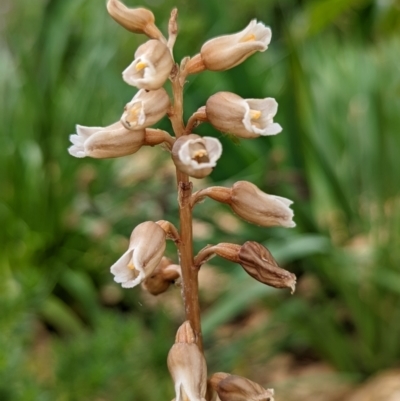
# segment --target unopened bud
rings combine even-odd
[[[177,341],[172,347],[168,355],[167,362],[169,370],[174,382],[176,396],[176,400],[195,401],[205,401],[207,385],[207,369],[204,357],[197,346],[194,341],[194,334],[189,322],[185,322],[178,331],[177,336]]]
[[[128,84],[146,90],[155,90],[161,88],[169,76],[174,65],[170,50],[167,45],[157,40],[149,40],[138,48],[135,54],[135,59],[122,73],[124,81]]]
[[[160,88],[153,91],[148,91],[141,89],[125,107],[124,112],[121,118],[121,122],[125,128],[132,130],[136,130],[152,126],[160,120],[166,113],[170,105],[170,100],[168,95],[164,88]]]
[[[203,137],[193,134],[188,134],[177,139],[172,149],[172,157],[176,166],[181,172],[185,173],[194,178],[202,178],[210,174],[217,161],[222,153],[222,145],[216,138],[210,137]]]
[[[246,378],[240,376],[223,373],[215,373],[210,379],[209,381],[214,389],[217,393],[221,401],[274,401],[274,389],[266,389],[254,382],[253,382]]]
[[[155,24],[155,19],[153,14],[151,11],[144,8],[136,8],[134,9],[126,7],[123,3],[117,0],[108,0],[107,9],[111,17],[118,23],[126,29],[134,33],[144,34],[153,39],[157,39],[165,42],[166,40]]]
[[[161,261],[152,273],[146,278],[142,284],[143,288],[153,295],[158,295],[164,292],[181,277],[181,268],[179,265],[173,264],[172,260],[166,257],[162,257]]]
[[[116,263],[111,266],[111,273],[115,276],[114,281],[121,284],[123,288],[131,288],[139,284],[151,275],[160,262],[164,253],[166,245],[166,235],[163,229],[158,225],[151,221],[147,221],[138,225],[132,232],[128,249]]]
[[[271,39],[271,29],[253,19],[246,28],[239,33],[217,37],[206,42],[201,49],[201,54],[202,60],[207,69],[214,71],[221,71],[229,69],[241,63],[257,51],[264,51],[267,49]]]
[[[282,131],[281,125],[273,122],[273,118],[277,112],[278,105],[274,98],[256,99],[244,99],[234,93],[228,92],[218,92],[210,97],[207,101],[206,106],[206,114],[208,120],[217,130],[235,135],[242,138],[255,138],[260,136],[275,135]]]

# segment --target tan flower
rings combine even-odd
[[[216,138],[210,137],[201,137],[195,134],[189,134],[181,137],[177,139],[172,149],[172,154],[173,160],[177,168],[182,172],[187,174],[192,177],[198,178],[202,178],[210,174],[217,161],[222,153],[222,145]]]
[[[273,397],[274,393],[274,389],[265,389],[257,383],[253,382],[246,378],[240,376],[223,373],[216,373],[211,377],[209,381],[214,389],[217,393],[221,401],[274,401]]]
[[[152,274],[154,270],[159,264],[165,251],[166,243],[166,235],[164,230],[158,225],[151,221],[147,221],[138,225],[132,232],[128,249],[115,264],[111,266],[111,273],[115,275],[114,279],[117,283],[121,283],[123,288],[131,288],[139,284]]]
[[[264,51],[267,49],[271,39],[271,29],[253,19],[244,30],[235,34],[227,35],[214,38],[206,42],[201,49],[201,58],[206,68],[213,71],[221,71],[229,69],[239,64],[257,51]]]
[[[204,357],[195,343],[194,334],[189,322],[185,321],[177,332],[176,341],[169,352],[167,360],[168,368],[175,384],[175,401],[206,401],[205,398],[207,387],[207,369]]]
[[[147,91],[143,89],[140,90],[125,107],[124,112],[121,118],[121,122],[125,128],[132,130],[137,130],[151,126],[158,122],[166,113],[170,105],[170,100],[168,95],[164,88],[160,88],[153,91]]]
[[[155,24],[155,19],[153,14],[151,11],[144,8],[135,8],[135,9],[126,7],[123,3],[117,0],[108,0],[107,5],[107,9],[111,17],[118,23],[126,29],[134,33],[144,34],[153,39],[157,39],[165,42],[166,40]]]
[[[86,157],[99,158],[114,158],[129,155],[137,152],[144,143],[146,134],[144,129],[136,131],[128,131],[119,121],[106,127],[87,127],[79,125],[76,126],[77,133],[70,136],[70,140],[73,144],[68,150],[72,156],[80,158]]]
[[[155,90],[161,88],[169,76],[174,64],[170,51],[167,45],[157,40],[149,40],[138,48],[135,54],[135,59],[122,73],[124,81],[130,85],[147,90]]]
[[[275,135],[282,131],[281,125],[273,122],[273,118],[277,112],[278,105],[274,98],[256,99],[243,99],[239,96],[233,93],[227,92],[218,92],[208,99],[206,105],[206,113],[208,121],[219,131],[230,133],[243,138],[252,138],[269,135]]]

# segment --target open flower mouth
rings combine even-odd
[[[139,102],[138,102],[130,106],[125,108],[124,119],[125,124],[130,127],[134,127],[138,124],[139,116],[140,118],[140,113],[142,106]]]
[[[197,143],[193,143],[195,144],[190,145],[190,149],[191,159],[199,164],[205,163],[209,163],[210,161],[207,150],[206,149],[203,144]]]

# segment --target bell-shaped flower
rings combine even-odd
[[[266,227],[276,226],[291,227],[296,227],[293,218],[294,214],[290,206],[293,202],[286,198],[265,193],[255,185],[247,181],[237,181],[231,188],[221,187],[209,187],[194,193],[192,203],[194,204],[200,201],[205,197],[209,197],[219,202],[228,204],[235,213],[243,219],[254,224]]]
[[[176,166],[181,172],[185,173],[194,178],[202,178],[210,174],[215,166],[217,161],[222,153],[222,146],[218,139],[211,137],[201,137],[195,134],[188,134],[177,139],[172,149],[172,157]]]
[[[144,34],[153,39],[157,39],[166,42],[165,38],[155,24],[155,19],[153,14],[150,10],[143,8],[128,8],[121,2],[117,0],[108,0],[107,5],[107,9],[111,17],[118,23],[126,29],[134,33]]]
[[[135,60],[123,71],[122,75],[125,82],[130,85],[141,89],[150,90],[155,90],[161,88],[169,76],[174,64],[170,50],[167,45],[157,40],[150,40],[138,47],[135,53]]]
[[[276,135],[282,131],[282,127],[277,123],[273,123],[273,117],[277,114],[278,105],[274,98],[256,99],[244,99],[234,93],[228,92],[218,92],[210,97],[207,101],[206,106],[206,113],[208,121],[219,131],[232,134],[242,138],[253,138],[261,136]]]
[[[99,158],[111,158],[120,157],[132,154],[138,151],[145,142],[146,133],[144,129],[136,131],[131,131],[124,127],[119,121],[106,127],[89,127],[78,125],[76,127],[77,133],[70,136],[70,140],[73,144],[68,150],[72,156],[80,158],[86,157]]]
[[[201,49],[201,55],[202,61],[208,70],[217,71],[221,71],[229,69],[241,63],[257,51],[265,51],[270,43],[272,34],[270,28],[266,27],[263,23],[252,20],[246,28],[239,33],[217,37],[206,42]]]
[[[121,122],[125,128],[132,130],[136,130],[152,126],[160,120],[166,113],[170,105],[170,99],[164,88],[160,88],[153,91],[147,91],[143,89],[139,90],[129,103],[127,103],[124,109],[124,112],[121,118]]]
[[[177,333],[175,343],[170,350],[167,360],[168,368],[173,379],[175,390],[175,401],[206,401],[205,399],[207,388],[207,369],[204,357],[195,342],[195,337],[189,322],[187,321],[182,324]]]
[[[227,374],[220,372],[214,374],[209,381],[214,390],[216,391],[221,401],[274,401],[274,389],[266,389],[254,382],[246,378],[240,376]]]
[[[146,278],[142,284],[143,288],[153,295],[158,295],[164,292],[168,289],[170,285],[176,282],[181,276],[181,269],[180,265],[173,264],[172,260],[164,256],[163,256],[160,262],[153,272]]]
[[[131,288],[139,284],[152,274],[160,262],[164,253],[166,245],[166,232],[158,225],[151,221],[147,221],[138,225],[132,232],[128,249],[115,264],[111,266],[111,273],[115,276],[114,281],[121,284],[123,288]]]
[[[296,284],[296,276],[289,272],[279,266],[267,248],[256,242],[252,241],[248,241],[242,245],[227,243],[221,243],[214,245],[208,245],[199,252],[194,259],[194,265],[198,268],[213,257],[217,255],[232,262],[240,264],[250,276],[264,284],[277,288],[290,288],[293,294]]]

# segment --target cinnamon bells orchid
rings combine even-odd
[[[77,133],[70,136],[70,140],[73,144],[68,150],[71,155],[78,158],[88,157],[104,159],[105,158],[115,158],[130,155],[135,153],[144,145],[154,146],[166,142],[168,146],[172,146],[173,139],[165,131],[154,129],[141,129],[134,131],[125,128],[120,121],[105,127],[89,127],[78,125],[76,127]]]
[[[166,42],[166,40],[155,24],[155,19],[153,14],[151,11],[144,8],[136,8],[134,9],[126,7],[123,3],[117,0],[108,0],[107,5],[107,9],[111,17],[118,23],[126,29],[134,33],[144,34],[153,39],[157,39]]]
[[[219,202],[228,204],[237,215],[247,221],[260,226],[269,227],[273,226],[294,227],[295,225],[293,218],[294,214],[290,207],[293,202],[286,198],[268,194],[263,192],[255,185],[247,181],[237,181],[231,188],[219,187],[208,187],[193,194],[193,200],[195,204],[206,196]]]
[[[282,131],[282,127],[277,123],[273,123],[273,117],[277,114],[278,105],[274,98],[256,99],[244,99],[234,93],[228,92],[218,92],[210,97],[207,101],[206,106],[206,113],[208,121],[218,130],[222,132],[226,132],[242,138],[255,138],[261,136],[276,135]]]
[[[161,88],[169,77],[174,64],[170,50],[165,43],[163,43],[157,40],[150,40],[138,47],[135,53],[135,60],[123,71],[122,75],[125,82],[130,85],[141,89],[150,90],[155,90]]]
[[[114,281],[121,284],[123,288],[130,288],[134,287],[142,282],[151,275],[159,264],[165,251],[166,243],[166,232],[158,225],[151,221],[147,221],[138,225],[132,232],[128,249],[115,264],[111,266],[111,273],[115,276]]]
[[[267,49],[270,42],[272,34],[270,28],[265,26],[263,23],[252,20],[245,29],[235,34],[220,36],[207,41],[202,47],[199,55],[197,55],[190,60],[186,68],[189,73],[196,73],[207,69],[213,71],[223,71],[232,68],[241,63],[257,51],[263,52]]]
[[[143,89],[139,90],[129,103],[125,107],[124,112],[121,118],[121,122],[124,127],[130,130],[137,130],[151,126],[158,122],[167,112],[167,111],[170,106],[170,99],[165,89],[160,87],[159,89],[152,91],[147,91]]]
[[[222,145],[216,138],[210,137],[201,137],[195,134],[191,134],[180,137],[176,141],[172,149],[172,157],[176,166],[181,172],[185,173],[194,178],[202,178],[210,174],[215,166],[217,161],[222,153]]]
[[[220,372],[214,374],[209,381],[212,387],[219,397],[220,401],[274,401],[274,389],[266,389],[254,382],[253,382],[246,378],[239,376]]]
[[[188,320],[182,324],[178,330],[175,343],[172,347],[168,355],[167,362],[169,370],[174,382],[175,392],[175,401],[206,401],[205,399],[207,388],[207,369],[204,357],[195,342],[195,338],[194,333]]]
[[[256,242],[252,241],[248,241],[241,245],[226,243],[220,243],[216,245],[209,245],[202,249],[195,258],[194,265],[198,268],[213,257],[217,255],[233,262],[240,264],[249,275],[261,283],[277,288],[290,288],[293,295],[296,284],[296,276],[292,273],[280,268],[268,249]]]

